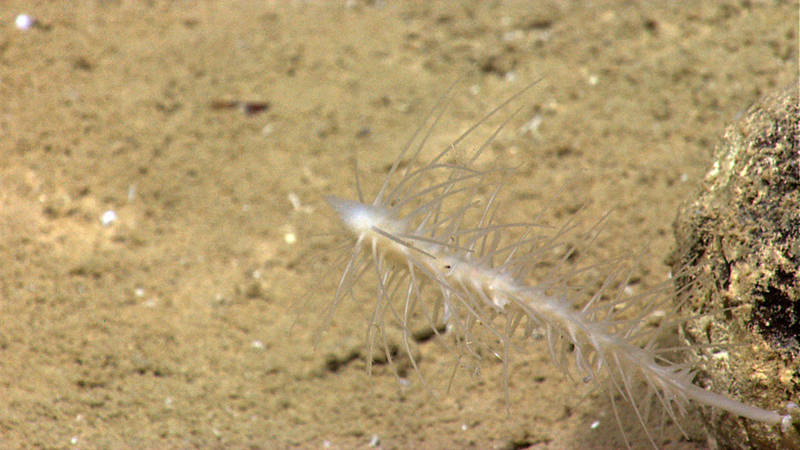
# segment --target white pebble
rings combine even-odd
[[[296,193],[292,192],[290,192],[287,196],[290,203],[295,211],[299,210],[302,208],[302,204],[299,197]]]
[[[312,213],[314,208],[309,205],[303,205],[301,201],[299,196],[294,192],[290,192],[287,196],[289,201],[292,206],[294,211],[297,211],[308,214]]]
[[[103,226],[108,226],[110,225],[117,220],[117,214],[112,210],[107,210],[101,217],[101,222]]]
[[[591,429],[595,429],[599,427],[600,423],[600,421],[599,420],[595,420],[590,426]]]
[[[33,27],[36,23],[36,19],[31,16],[27,14],[20,14],[16,16],[15,23],[16,27],[21,30],[27,30]]]
[[[251,344],[251,346],[252,348],[261,350],[265,347],[263,342],[259,340],[253,340]]]
[[[623,291],[626,295],[631,296],[634,294],[634,290],[632,286],[628,285],[626,285]]]
[[[521,126],[519,131],[521,135],[526,135],[524,134],[529,133],[537,137],[539,128],[543,120],[542,116],[540,114],[536,114],[527,122]]]
[[[378,435],[377,434],[373,434],[371,437],[369,444],[370,447],[376,447],[380,445],[380,439]]]

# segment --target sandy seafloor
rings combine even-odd
[[[723,1],[705,2],[592,1],[326,2],[3,1],[0,13],[0,448],[365,448],[376,437],[381,448],[614,448],[623,444],[607,399],[587,392],[552,367],[543,341],[534,342],[512,365],[510,415],[505,410],[500,362],[487,361],[479,375],[459,372],[449,394],[430,395],[413,376],[404,386],[384,364],[367,376],[364,357],[346,358],[361,349],[371,304],[344,304],[315,352],[312,342],[321,312],[335,290],[333,220],[322,199],[329,194],[354,196],[353,155],[357,154],[365,189],[376,187],[405,140],[451,82],[464,77],[431,144],[439,149],[503,98],[542,76],[544,80],[516,104],[523,108],[486,154],[518,169],[505,195],[504,222],[537,218],[552,225],[564,222],[579,208],[587,225],[612,210],[601,239],[580,257],[583,263],[648,247],[631,289],[644,290],[667,279],[666,257],[673,244],[671,225],[679,204],[691,195],[711,164],[713,148],[724,128],[760,97],[797,77],[797,1]],[[448,373],[453,358],[430,340],[419,345],[420,364],[427,373]],[[690,443],[668,430],[664,447],[701,448],[707,445],[701,428]],[[225,101],[268,101],[268,110],[251,114],[218,106]],[[14,27],[15,15],[25,12],[38,18],[38,26],[25,32]],[[99,218],[111,209],[118,220],[104,227]],[[328,370],[333,357],[345,362],[335,371]],[[625,425],[636,439],[633,419]]]

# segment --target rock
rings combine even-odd
[[[787,402],[800,400],[800,222],[800,105],[798,87],[794,85],[766,98],[750,108],[739,122],[727,128],[716,153],[713,166],[706,176],[698,196],[681,207],[674,225],[677,246],[670,259],[680,300],[687,299],[683,307],[685,315],[702,315],[682,326],[682,338],[699,349],[708,344],[719,346],[702,349],[699,377],[716,391],[767,409],[784,410]],[[703,414],[710,432],[723,448],[800,448],[797,429],[783,436],[778,428],[747,421],[716,410],[705,410]],[[713,352],[724,355],[728,357],[712,357]]]

